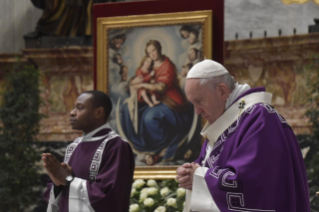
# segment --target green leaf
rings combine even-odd
[[[40,89],[39,70],[32,66],[24,66],[17,64],[12,68],[7,70],[5,74],[5,79],[1,86],[4,88],[0,95],[0,120],[2,123],[0,130],[0,171],[0,211],[13,212],[19,212],[24,210],[35,203],[40,191],[38,186],[39,184],[40,176],[38,172],[39,168],[35,163],[38,162],[40,153],[37,150],[34,145],[36,141],[36,136],[39,130],[39,122],[44,116],[38,112],[43,100],[39,97]]]

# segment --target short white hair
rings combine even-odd
[[[234,77],[229,74],[227,74],[220,76],[216,77],[200,79],[200,85],[206,85],[207,83],[211,86],[212,90],[215,90],[218,85],[218,84],[222,83],[226,85],[230,91],[233,91],[235,87],[236,82],[234,78]]]

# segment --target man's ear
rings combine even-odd
[[[105,116],[105,112],[103,107],[99,107],[95,109],[95,116],[98,120],[99,119]]]
[[[230,93],[229,89],[226,84],[222,83],[221,83],[217,86],[218,88],[218,89],[220,96],[223,101],[226,101],[228,98]]]

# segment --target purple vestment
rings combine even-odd
[[[67,147],[64,162],[68,163],[72,168],[75,176],[81,187],[81,183],[85,186],[79,189],[83,194],[78,197],[76,204],[82,204],[81,199],[87,198],[87,207],[96,212],[108,211],[117,212],[127,212],[129,207],[129,201],[134,170],[134,157],[130,146],[128,142],[122,140],[107,124],[100,128],[92,134],[77,139]],[[69,204],[69,195],[73,181],[70,187],[63,187],[59,204],[59,212],[68,212],[73,205]],[[51,188],[54,183],[50,182],[47,190],[43,197],[48,201],[53,194]],[[78,206],[74,206],[76,209],[69,211],[81,211]],[[78,194],[75,192],[75,196]]]
[[[296,138],[291,128],[280,114],[271,106],[265,103],[257,103],[249,108],[226,130],[217,139],[212,151],[204,166],[208,168],[205,177],[206,184],[213,199],[221,212],[241,211],[246,212],[310,212],[309,193],[305,166],[303,160],[300,148]],[[201,165],[205,158],[206,153],[207,139],[202,148],[201,154],[195,162]],[[246,95],[257,92],[265,92],[264,88],[257,88],[249,90],[237,98],[239,99],[244,98]]]

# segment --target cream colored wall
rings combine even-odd
[[[24,48],[24,44],[23,35],[34,30],[37,22],[39,18],[42,14],[42,10],[35,8],[32,4],[30,0],[0,0],[0,54],[5,53],[19,53]]]
[[[301,5],[291,4],[293,5],[284,5],[281,0],[225,0],[225,40],[234,40],[236,32],[238,35],[238,39],[246,39],[250,38],[250,32],[252,32],[254,38],[260,38],[264,37],[264,31],[267,30],[267,37],[277,37],[280,28],[282,32],[281,36],[289,35],[293,35],[293,29],[296,28],[297,32],[296,34],[308,34],[308,25],[315,25],[313,18],[319,18],[319,6],[313,3],[312,1]],[[125,1],[130,2],[138,0],[117,0],[120,1]],[[193,0],[195,5],[197,0]]]
[[[298,34],[308,34],[308,25],[315,25],[314,18],[319,18],[319,6],[313,3],[312,1],[301,5],[294,4],[288,5],[283,4],[281,0],[225,0],[225,40],[235,40],[235,34],[238,33],[238,39],[246,39],[250,37],[249,33],[253,32],[253,38],[263,38],[265,29],[267,32],[267,37],[277,37],[279,28],[282,32],[282,36],[289,35],[293,35],[293,29],[296,28]]]

